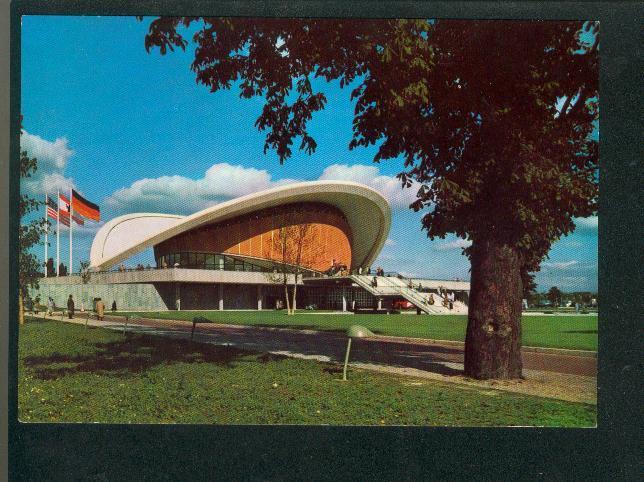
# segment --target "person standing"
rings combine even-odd
[[[111,310],[113,311],[111,312],[116,312],[117,310],[117,305],[115,299],[112,304]]]
[[[96,306],[97,318],[102,321],[104,317],[105,305],[101,298],[100,297],[96,303]]]
[[[54,307],[54,303],[52,297],[50,296],[47,301],[47,315],[51,316],[52,314],[53,316]]]
[[[67,304],[68,314],[69,319],[73,319],[75,304],[74,306],[74,301],[71,294],[70,294],[68,298]]]

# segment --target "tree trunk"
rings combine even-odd
[[[297,292],[297,283],[298,275],[296,272],[295,276],[295,280],[293,288],[292,307],[292,312],[294,315],[297,308],[297,298],[296,300]]]
[[[19,314],[18,312],[19,318],[19,324],[22,325],[25,323],[24,308],[24,304],[22,288],[19,288]]]
[[[492,241],[475,242],[472,247],[471,262],[471,285],[467,331],[465,343],[465,375],[479,379],[510,379],[522,377],[521,343],[521,310],[522,286],[520,264],[518,253],[506,245],[500,245]]]
[[[285,301],[287,309],[287,315],[290,315],[291,313],[290,302],[289,298],[288,285],[286,280],[286,278],[284,282],[285,296]]]

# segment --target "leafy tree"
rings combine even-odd
[[[90,264],[89,261],[84,260],[80,262],[80,273],[83,284],[87,284],[90,281],[91,277],[91,271],[90,273],[89,268]]]
[[[599,23],[569,22],[376,20],[209,18],[155,18],[144,41],[147,50],[158,47],[162,54],[189,44],[180,31],[194,22],[200,26],[191,40],[197,45],[192,69],[198,81],[214,91],[238,86],[241,98],[264,97],[265,104],[255,126],[266,133],[264,150],[274,149],[282,162],[291,155],[294,139],[300,139],[299,149],[312,154],[317,145],[307,129],[308,120],[327,103],[324,93],[315,89],[311,80],[317,77],[349,87],[356,107],[350,148],[376,145],[375,162],[402,157],[401,184],[409,188],[414,180],[421,185],[412,209],[424,212],[423,225],[431,239],[453,233],[473,242],[466,252],[471,262],[471,291],[465,353],[465,374],[478,378],[514,378],[522,375],[520,322],[523,276],[538,269],[553,242],[574,229],[573,217],[589,216],[596,211],[598,147],[591,137],[597,118]]]
[[[30,289],[39,289],[39,278],[43,276],[41,269],[42,266],[35,254],[31,252],[31,248],[41,243],[41,237],[49,225],[48,221],[41,217],[27,221],[28,215],[38,210],[44,203],[36,200],[26,194],[21,194],[19,204],[19,214],[21,221],[18,237],[19,241],[19,324],[24,324],[25,319],[24,315],[25,305],[33,307],[34,303],[30,295]],[[28,156],[27,151],[22,151],[20,159],[20,173],[21,179],[30,178],[37,169],[37,159]]]
[[[562,297],[562,292],[556,287],[551,287],[549,291],[547,293],[547,297],[550,302],[554,305],[557,306],[561,303]]]
[[[283,215],[281,225],[275,232],[272,241],[271,251],[278,254],[272,257],[275,261],[274,266],[274,273],[268,273],[269,278],[283,284],[287,314],[294,314],[297,308],[297,286],[305,267],[310,263],[313,254],[312,247],[314,236],[314,229],[313,225],[304,221],[304,212],[295,210]],[[289,279],[292,279],[292,287],[289,294]],[[271,254],[267,252],[264,257],[271,258]]]
[[[54,261],[52,257],[49,257],[46,263],[47,271],[47,275],[48,277],[55,276],[55,272]]]

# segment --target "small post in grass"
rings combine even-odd
[[[125,335],[127,327],[127,326],[129,319],[129,315],[125,315],[125,323],[123,327],[123,334]]]
[[[211,321],[210,320],[204,317],[194,317],[192,321],[193,321],[193,325],[192,327],[190,341],[191,339],[192,342],[194,333],[196,326],[197,323],[208,323]]]
[[[347,330],[348,339],[347,348],[345,356],[343,371],[343,376],[342,381],[347,381],[347,370],[350,351],[352,340],[354,338],[362,338],[374,336],[374,334],[368,329],[362,326],[358,325],[353,325]]]

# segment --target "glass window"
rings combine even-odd
[[[196,259],[196,264],[199,268],[203,268],[203,267],[205,263],[205,254],[203,253],[197,253],[195,257]]]
[[[169,266],[173,266],[175,262],[175,256],[174,254],[170,254],[169,256],[168,254],[168,262]]]
[[[215,265],[215,255],[210,254],[206,254],[205,257],[205,264],[207,269],[214,269]]]

